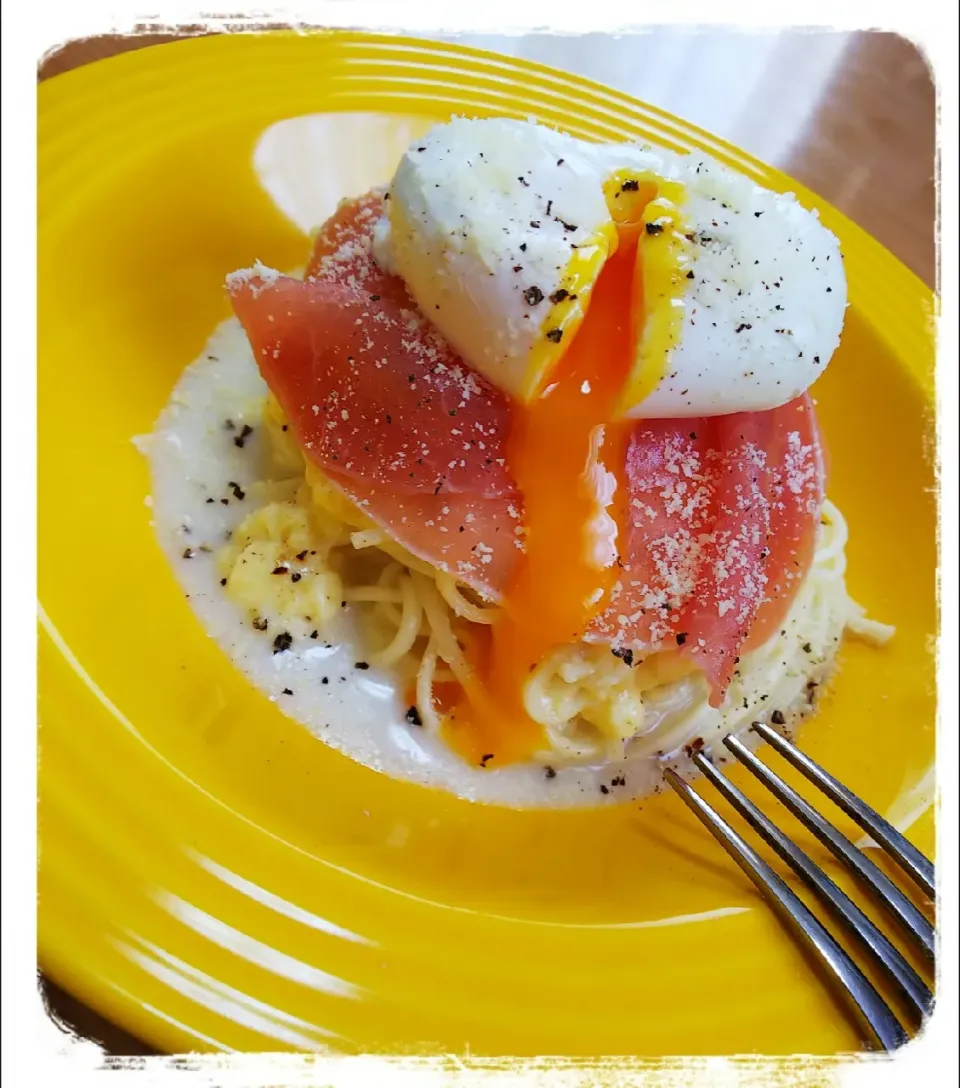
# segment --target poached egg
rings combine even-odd
[[[845,278],[837,239],[790,194],[775,193],[699,154],[685,155],[628,144],[594,145],[533,123],[504,119],[455,119],[430,131],[405,153],[389,188],[386,212],[375,233],[374,253],[381,267],[402,277],[421,310],[471,366],[513,397],[527,403],[543,391],[583,319],[599,274],[628,232],[640,232],[631,339],[631,368],[615,409],[619,416],[653,418],[709,416],[777,408],[803,393],[823,372],[839,342],[846,303]]]

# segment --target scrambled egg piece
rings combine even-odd
[[[299,496],[293,500],[273,502],[253,512],[238,527],[217,558],[228,591],[235,600],[253,613],[256,621],[271,618],[302,621],[320,628],[339,611],[342,592],[340,576],[329,564],[330,552],[336,541],[325,535],[312,521],[307,504]]]
[[[562,728],[578,717],[592,725],[606,738],[625,740],[639,733],[644,725],[644,694],[691,672],[691,666],[676,654],[657,654],[644,661],[635,662],[631,651],[612,652],[609,647],[581,644],[559,647],[536,668],[525,688],[525,706],[531,717],[548,727]]]

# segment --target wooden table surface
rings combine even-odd
[[[870,232],[931,287],[936,281],[936,90],[926,62],[911,44],[891,33],[865,32],[848,36],[834,64],[814,82],[780,78],[776,93],[755,94],[746,122],[741,115],[737,132],[716,132],[753,151],[751,124],[768,135],[781,119],[803,116],[803,125],[789,135],[783,155],[771,156],[774,164],[816,192]],[[110,1055],[145,1055],[154,1051],[108,1022],[46,978],[40,980],[47,1006],[56,1020],[78,1034],[101,1043]],[[590,75],[591,53],[606,66],[618,55],[625,59],[628,72],[640,43],[630,36],[601,40],[595,34],[579,43],[569,38],[537,39],[535,59]],[[41,63],[38,75],[41,80],[127,50],[166,43],[199,29],[185,27],[181,34],[159,33],[128,37],[107,35],[69,43]],[[814,51],[824,52],[823,35],[795,32],[780,35],[774,60],[780,70],[810,71]],[[719,55],[721,63],[726,49],[751,50],[750,35],[710,31],[697,34],[698,55]],[[685,80],[687,111],[676,108],[669,87],[656,88],[643,94],[651,103],[698,121],[696,97],[689,103],[690,80]],[[660,28],[643,40],[645,46],[652,36],[691,52],[691,35]],[[518,48],[488,38],[483,44],[519,55]],[[807,109],[797,111],[797,103],[815,97]],[[633,87],[621,84],[619,88],[634,93]]]

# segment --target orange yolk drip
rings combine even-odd
[[[530,758],[543,742],[543,729],[525,710],[522,693],[529,674],[553,648],[580,640],[616,582],[618,541],[625,516],[624,464],[630,424],[611,423],[617,402],[634,363],[635,317],[643,312],[637,253],[639,234],[636,225],[620,229],[616,251],[606,262],[594,286],[584,320],[539,397],[523,409],[516,409],[507,448],[508,463],[524,498],[525,551],[499,617],[485,640],[470,655],[475,676],[445,720],[445,739],[472,763],[491,767]]]

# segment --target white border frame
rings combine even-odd
[[[796,1084],[789,1065],[764,1059],[677,1059],[658,1064],[615,1062],[588,1069],[566,1062],[464,1063],[454,1059],[320,1059],[258,1055],[190,1059],[187,1069],[175,1059],[113,1061],[107,1072],[97,1045],[64,1036],[47,1017],[37,990],[35,952],[35,782],[23,769],[35,765],[35,530],[35,368],[24,362],[35,358],[35,82],[38,59],[66,41],[101,33],[132,31],[137,24],[232,26],[277,22],[431,33],[549,31],[567,33],[628,30],[622,19],[594,4],[527,1],[524,24],[517,23],[515,1],[488,0],[467,20],[453,18],[449,3],[342,0],[253,10],[246,18],[213,18],[184,3],[165,3],[161,9],[142,16],[136,3],[34,2],[5,14],[2,41],[3,114],[2,429],[2,660],[3,760],[2,1074],[18,1085],[51,1083],[79,1088],[88,1084],[145,1085],[351,1085],[546,1084],[748,1085]],[[941,252],[938,390],[941,510],[941,635],[939,647],[939,736],[944,754],[955,750],[957,715],[958,484],[957,277],[957,14],[935,0],[914,0],[906,6],[890,0],[807,0],[802,26],[848,30],[878,28],[894,30],[918,44],[933,67],[940,91],[941,235],[948,242]],[[946,755],[939,762],[938,872],[940,881],[941,965],[937,1010],[924,1034],[890,1060],[858,1059],[840,1063],[816,1060],[809,1070],[835,1068],[838,1084],[851,1085],[947,1084],[957,1081],[957,764]],[[642,9],[645,25],[727,26],[745,29],[780,28],[784,22],[771,17],[775,5],[747,0],[688,0],[682,6],[665,0],[649,0]]]

